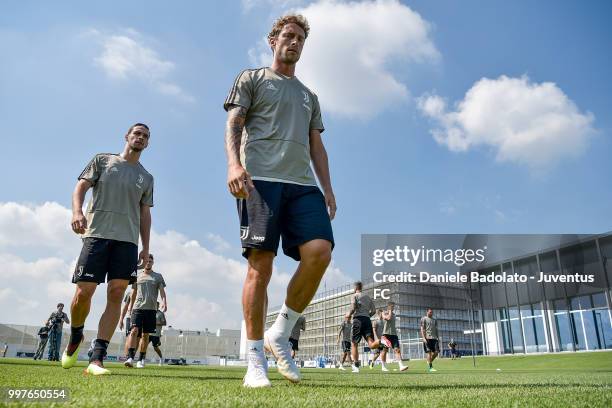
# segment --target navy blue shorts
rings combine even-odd
[[[238,199],[237,203],[240,220],[241,241],[243,250],[243,256],[248,259],[250,248],[272,251],[276,256],[281,236],[283,251],[286,255],[298,261],[300,261],[299,246],[314,239],[323,239],[329,241],[334,248],[334,242],[330,219],[327,210],[324,197],[317,186],[303,186],[289,183],[254,180],[255,189],[250,192],[248,199]]]
[[[83,239],[83,246],[74,271],[72,281],[73,283],[82,282],[94,282],[99,284],[114,279],[121,279],[128,280],[130,284],[136,281],[137,274],[136,269],[138,261],[138,246],[133,243],[121,241],[100,238],[88,237]]]

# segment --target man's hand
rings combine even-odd
[[[138,266],[140,266],[144,267],[148,261],[149,259],[149,250],[144,248],[140,251],[138,262]]]
[[[329,214],[330,220],[333,220],[337,209],[335,197],[332,191],[328,191],[324,193],[324,194],[326,206],[328,210]]]
[[[250,191],[255,188],[250,175],[241,165],[236,165],[228,167],[228,175],[227,182],[230,193],[236,198],[240,199],[244,199],[248,198]]]
[[[161,305],[160,310],[164,313],[168,312],[167,311],[167,305],[165,301],[163,301]]]
[[[123,331],[124,325],[124,319],[120,319],[119,325],[120,331]]]
[[[72,218],[71,225],[73,231],[77,234],[84,234],[87,227],[87,220],[85,216],[83,215],[82,211],[77,211],[79,212],[74,213]]]

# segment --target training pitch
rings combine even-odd
[[[113,371],[111,376],[95,377],[83,375],[84,361],[68,371],[63,369],[57,363],[39,362],[23,359],[0,359],[0,387],[39,388],[68,388],[71,394],[69,403],[55,406],[123,407],[129,405],[165,407],[192,406],[264,406],[285,407],[306,406],[320,408],[332,407],[445,406],[479,407],[498,406],[573,407],[612,407],[612,352],[593,352],[534,356],[482,357],[476,359],[476,369],[472,365],[472,359],[464,357],[458,360],[442,359],[435,362],[436,373],[427,373],[424,360],[409,361],[409,371],[382,373],[379,366],[372,370],[362,367],[360,374],[352,374],[348,366],[346,373],[335,369],[302,369],[304,379],[300,385],[290,384],[271,369],[272,388],[252,390],[242,388],[240,383],[245,369],[237,368],[190,366],[159,366],[151,364],[144,369],[128,369],[116,363],[106,364]],[[35,406],[31,402],[22,406]]]

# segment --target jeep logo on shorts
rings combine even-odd
[[[266,239],[264,238],[266,237],[262,236],[253,235],[252,238],[253,241],[262,242]]]

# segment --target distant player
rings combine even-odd
[[[457,358],[457,352],[456,350],[457,344],[454,340],[452,337],[448,345],[450,352],[452,361],[453,360]]]
[[[420,327],[421,336],[423,341],[424,350],[427,354],[427,360],[429,368],[428,367],[429,372],[436,372],[437,370],[433,368],[432,364],[439,352],[439,346],[437,322],[433,317],[433,309],[428,308],[425,316],[421,318]]]
[[[380,342],[383,333],[384,325],[384,320],[382,319],[382,315],[383,309],[378,309],[376,314],[372,322],[375,339]],[[384,344],[380,343],[379,347],[373,351],[373,357],[370,363],[370,369],[373,369],[375,365],[375,361],[380,357],[381,353],[384,348]],[[388,371],[384,367],[384,361],[383,364],[383,371]]]
[[[130,313],[127,313],[130,304],[131,296],[131,290],[127,290],[125,294],[123,301],[123,305],[119,322],[120,331],[125,329],[125,337],[129,336],[130,331],[131,327],[131,317]]]
[[[388,349],[393,349],[395,353],[395,357],[399,364],[399,370],[404,371],[408,369],[408,366],[404,365],[402,359],[400,346],[396,328],[396,316],[394,312],[394,302],[389,302],[386,311],[381,315],[384,322],[384,327],[383,331],[382,342],[385,347],[381,354],[382,366],[382,371],[388,371],[386,364],[386,360]]]
[[[352,327],[351,322],[351,318],[350,314],[346,314],[343,322],[341,323],[338,334],[338,342],[340,343],[342,351],[342,355],[340,364],[339,369],[344,371],[345,369],[343,365],[348,356],[349,362],[352,362],[350,354],[351,350],[351,333]]]
[[[166,313],[167,307],[167,302],[165,289],[166,285],[162,275],[153,271],[154,257],[150,254],[149,259],[145,266],[144,270],[138,273],[137,280],[132,286],[132,292],[130,306],[127,310],[131,310],[131,330],[127,341],[129,345],[127,358],[124,364],[127,367],[132,367],[135,356],[136,347],[138,344],[140,352],[136,367],[141,368],[145,367],[146,350],[148,346],[150,333],[155,333],[157,321],[157,300],[160,295],[162,299],[162,311]]]
[[[291,358],[295,359],[296,352],[299,351],[299,339],[302,331],[306,330],[306,318],[302,315],[298,318],[289,338],[289,342],[291,343]]]
[[[156,315],[156,329],[155,333],[154,333],[149,336],[149,341],[152,345],[160,360],[159,363],[160,366],[163,365],[163,359],[162,352],[160,348],[161,344],[161,334],[163,326],[165,326],[167,322],[166,321],[165,314],[159,308],[159,302],[157,303],[158,309]]]
[[[71,368],[77,361],[79,347],[84,338],[83,329],[95,290],[100,283],[107,282],[106,307],[100,319],[97,336],[86,373],[96,375],[111,374],[103,365],[109,342],[117,326],[121,310],[121,302],[126,288],[136,277],[136,269],[139,259],[143,262],[148,259],[151,219],[150,208],[153,204],[153,177],[139,162],[141,154],[148,146],[150,134],[148,125],[137,123],[129,128],[125,138],[125,146],[122,154],[97,154],[80,175],[72,197],[72,228],[75,233],[82,234],[83,245],[72,280],[76,285],[76,290],[71,306],[71,333],[69,342],[62,356],[62,367]],[[87,209],[87,218],[82,211],[82,206],[87,190],[93,187],[93,195]],[[139,237],[142,243],[142,252],[138,253]]]
[[[362,282],[355,282],[355,293],[352,298],[350,314],[353,318],[352,325],[352,340],[351,351],[353,363],[352,368],[352,373],[359,373],[360,364],[358,347],[362,337],[367,340],[369,348],[373,350],[379,347],[380,341],[374,339],[374,334],[370,318],[376,313],[373,301],[368,295],[362,293]]]

